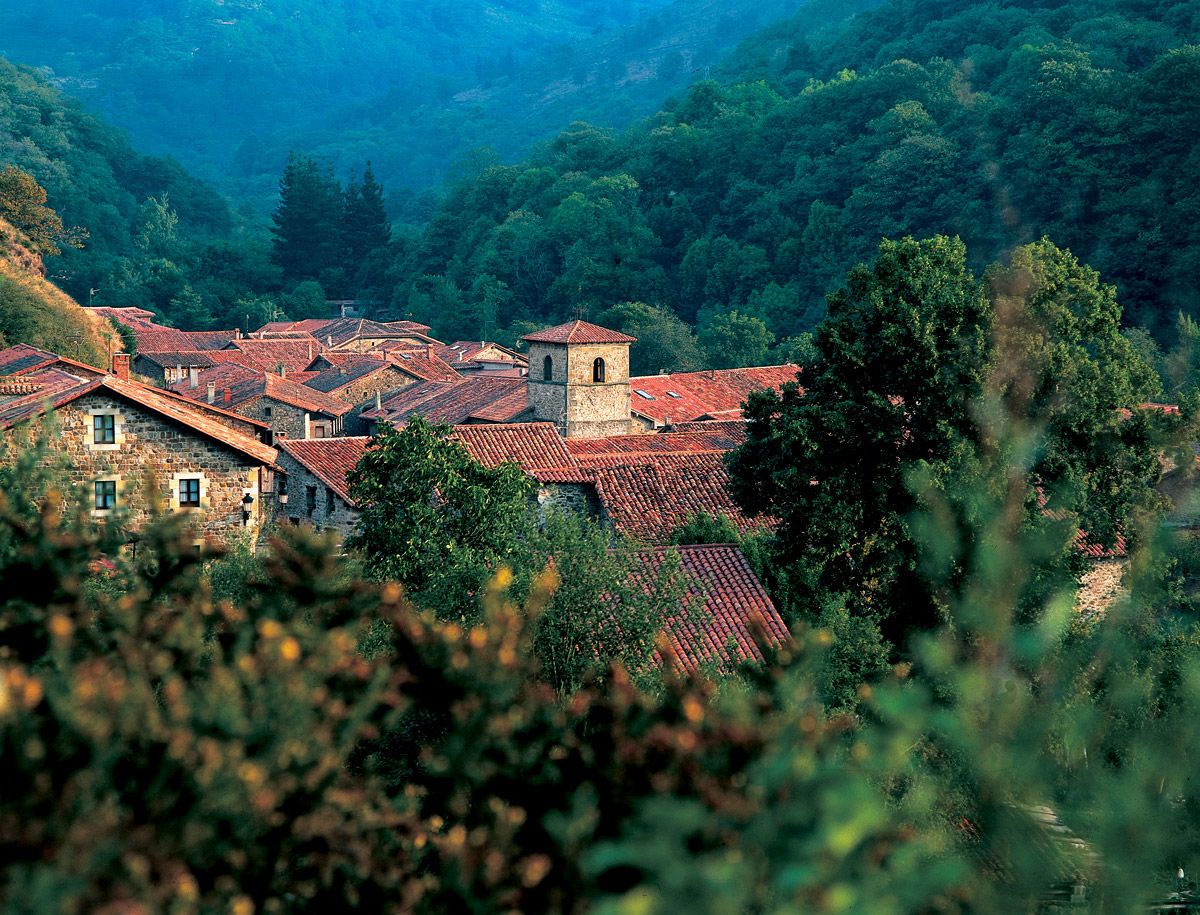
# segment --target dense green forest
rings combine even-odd
[[[1130,3],[1111,0],[955,4],[890,0],[834,28],[836,4],[814,3],[756,35],[661,112],[622,132],[576,121],[518,165],[465,164],[425,221],[392,207],[393,238],[376,226],[365,249],[351,218],[366,170],[375,198],[395,190],[372,154],[393,155],[383,134],[344,168],[306,150],[275,165],[276,234],[170,160],[145,156],[30,69],[0,66],[0,157],[35,175],[66,224],[89,232],[87,244],[47,261],[51,278],[81,301],[148,306],[175,323],[198,327],[252,325],[275,315],[319,312],[322,298],[355,295],[388,302],[392,312],[428,321],[444,338],[495,337],[509,341],[531,325],[585,313],[636,333],[647,342],[646,371],[802,358],[833,286],[850,266],[871,256],[882,236],[959,234],[978,268],[1015,246],[1046,235],[1116,284],[1127,320],[1168,341],[1178,313],[1200,311],[1193,279],[1200,264],[1195,175],[1200,61],[1200,3]],[[284,217],[290,226],[331,227],[311,247],[288,252],[278,229]],[[285,187],[297,162],[319,177],[320,193],[290,200]]]
[[[670,93],[681,90],[753,31],[794,12],[804,0],[478,0],[450,5],[434,0],[398,4],[384,0],[272,3],[183,0],[97,4],[76,0],[47,5],[36,0],[11,0],[0,9],[0,53],[23,63],[48,67],[55,83],[129,131],[139,148],[173,155],[229,192],[269,210],[279,172],[292,147],[328,158],[341,173],[372,159],[398,210],[421,212],[412,194],[439,183],[453,162],[476,147],[488,146],[511,158],[578,117],[621,125],[653,112]]]
[[[1200,169],[1200,58],[1200,3],[1132,3],[1109,0],[953,4],[916,0],[889,0],[820,44],[807,41],[796,19],[747,41],[712,81],[701,82],[655,117],[621,133],[577,123],[522,165],[492,167],[452,188],[427,228],[406,240],[396,270],[396,301],[424,318],[495,311],[494,324],[563,319],[583,307],[595,315],[617,302],[640,299],[702,328],[733,310],[766,323],[773,336],[787,338],[812,328],[824,312],[824,297],[851,264],[867,258],[882,237],[952,232],[964,238],[975,264],[988,263],[1013,245],[1048,235],[1116,283],[1129,320],[1163,334],[1178,312],[1200,309],[1194,278],[1200,265],[1199,199],[1193,177]]]

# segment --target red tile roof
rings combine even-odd
[[[528,403],[527,391],[524,378],[519,376],[500,375],[491,371],[485,377],[491,381],[499,377],[520,381],[513,385],[506,393],[470,415],[468,419],[475,422],[488,423],[511,423],[529,419],[533,416]]]
[[[731,438],[736,438],[739,444],[746,439],[747,421],[739,417],[742,412],[738,409],[739,418],[704,420],[679,423],[673,423],[670,429],[674,432],[722,432]]]
[[[260,371],[278,372],[280,367],[289,372],[303,371],[324,348],[313,336],[298,336],[280,339],[241,338],[233,341],[221,352],[229,355],[215,357],[223,361],[234,361]]]
[[[382,372],[390,368],[399,368],[391,363],[373,356],[355,354],[339,360],[330,368],[321,371],[306,380],[303,384],[318,391],[330,393],[376,373]]]
[[[303,333],[314,334],[333,322],[336,319],[304,319],[295,321],[280,321],[270,322],[252,332],[251,336],[260,336],[268,334],[299,332]]]
[[[236,330],[204,331],[189,332],[156,324],[154,313],[143,309],[130,307],[119,308],[96,307],[89,310],[102,318],[110,319],[127,327],[133,332],[137,341],[139,353],[164,352],[180,352],[223,348],[239,334]]]
[[[724,423],[713,423],[719,428],[684,432],[649,433],[593,439],[568,439],[565,445],[572,455],[580,458],[608,455],[650,455],[666,453],[702,452],[725,452],[737,447],[745,441],[745,423],[739,421],[733,429]],[[690,424],[692,428],[708,424]]]
[[[389,362],[408,374],[425,381],[457,381],[460,374],[436,355],[432,355],[425,349],[392,352],[389,356]]]
[[[362,412],[363,419],[383,419],[401,425],[414,415],[422,415],[434,423],[460,424],[472,419],[489,417],[497,411],[507,414],[504,419],[511,419],[518,414],[512,412],[518,405],[524,413],[525,379],[495,378],[483,376],[460,377],[456,382],[423,382],[397,392],[383,402],[381,412],[373,409]]]
[[[24,374],[53,365],[59,359],[56,355],[47,351],[25,344],[19,344],[0,351],[0,375],[15,375]]]
[[[215,386],[217,399],[223,399],[223,391],[260,374],[257,370],[232,361],[230,362],[219,362],[200,371],[197,377],[198,383],[195,388],[190,386],[190,379],[185,378],[171,384],[168,390],[194,401],[205,401],[207,396],[207,383],[212,382]]]
[[[143,352],[136,353],[135,359],[145,360],[162,368],[183,367],[210,367],[215,364],[211,351],[198,350],[193,351]]]
[[[641,456],[635,455],[589,456],[577,459],[577,465],[593,472],[598,496],[615,529],[622,534],[651,543],[667,543],[676,529],[700,514],[727,517],[741,533],[769,525],[769,519],[746,517],[735,503],[728,489],[729,477],[721,453],[677,453]]]
[[[425,342],[438,343],[428,335],[430,326],[410,321],[382,322],[364,318],[339,318],[325,320],[315,319],[293,322],[271,322],[253,333],[255,337],[289,335],[299,332],[313,334],[332,349],[357,340],[388,339],[407,337]]]
[[[356,504],[349,494],[346,476],[358,464],[371,441],[370,437],[342,437],[322,439],[285,440],[280,443],[280,449],[306,468],[353,508]]]
[[[453,437],[462,443],[475,460],[488,467],[494,467],[506,462],[516,463],[529,474],[536,476],[541,471],[572,467],[572,458],[554,424],[541,422],[507,424],[459,425],[454,428]]]
[[[99,386],[101,379],[83,379],[51,367],[20,376],[20,382],[8,381],[6,388],[0,388],[0,412],[0,428],[7,429],[25,420],[57,408]]]
[[[484,364],[506,363],[515,366],[526,366],[528,361],[524,355],[494,342],[486,341],[456,341],[450,344],[444,344],[435,348],[437,356],[457,371],[473,371],[483,368]]]
[[[185,331],[195,350],[217,350],[225,348],[228,344],[239,337],[238,330],[220,330],[216,331]]]
[[[777,387],[787,382],[796,381],[799,367],[794,365],[719,370],[631,377],[631,409],[660,423],[694,421],[706,415],[732,419],[740,415],[741,406],[751,392],[768,387]]]
[[[91,392],[101,390],[139,406],[239,452],[257,462],[274,467],[276,451],[253,436],[236,431],[216,419],[211,408],[147,385],[107,375],[91,380],[76,379],[75,385],[56,387],[52,397],[36,394],[5,404],[0,411],[0,428],[9,428],[20,422],[59,408]],[[241,422],[245,418],[233,417]]]
[[[341,416],[353,410],[353,405],[289,379],[271,373],[254,371],[238,365],[227,365],[219,368],[226,369],[224,382],[218,384],[216,391],[216,403],[229,408],[234,408],[263,397],[307,411],[323,413],[332,416]],[[171,390],[195,401],[207,401],[207,380],[217,381],[217,374],[201,373],[197,387],[192,388],[186,379],[171,385]],[[224,391],[229,391],[230,397],[226,400]]]
[[[636,338],[592,323],[578,320],[524,335],[521,339],[525,341],[560,344],[589,344],[634,343]]]
[[[782,645],[790,640],[790,634],[780,615],[739,549],[731,545],[697,545],[670,548],[677,551],[686,592],[681,612],[667,620],[664,628],[679,668],[688,673],[704,667],[731,670],[744,663],[765,660],[755,638],[757,628],[767,645]],[[636,556],[644,568],[646,586],[661,576],[669,553],[667,547],[637,551]]]

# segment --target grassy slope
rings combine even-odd
[[[0,220],[0,344],[5,346],[27,343],[99,366],[105,365],[110,351],[119,346],[119,338],[108,324],[90,316],[78,303],[42,277],[40,259],[23,246],[18,232],[7,222]]]

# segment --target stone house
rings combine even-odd
[[[343,434],[345,418],[354,410],[353,406],[337,398],[277,375],[245,369],[237,374],[227,369],[225,383],[218,387],[218,379],[200,374],[174,385],[172,390],[190,399],[213,404],[268,425],[277,438],[301,439],[334,437]]]
[[[351,356],[343,359],[333,358],[333,364],[304,381],[307,387],[338,399],[355,408],[345,418],[345,432],[354,435],[367,434],[374,424],[360,416],[363,411],[375,407],[376,401],[391,393],[418,384],[423,380],[419,374],[396,361],[369,356]],[[458,378],[453,371],[446,368],[448,375]]]
[[[343,437],[331,439],[285,440],[280,442],[278,462],[281,472],[277,486],[275,516],[277,523],[310,526],[319,531],[335,531],[342,540],[352,533],[358,517],[357,506],[349,494],[346,476],[358,463],[371,439],[365,437]]]
[[[456,371],[461,373],[484,372],[505,372],[518,377],[523,374],[528,365],[527,357],[523,354],[494,342],[486,341],[456,341],[436,347],[435,353]]]
[[[225,540],[249,531],[252,539],[263,521],[264,500],[272,494],[277,452],[259,438],[269,434],[265,426],[132,380],[128,378],[128,357],[117,357],[114,373],[82,378],[58,366],[0,379],[0,428],[9,442],[21,443],[45,434],[48,445],[70,462],[69,481],[95,518],[125,517],[134,528],[148,520],[153,503],[188,516],[200,538]]]

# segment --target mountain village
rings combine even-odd
[[[485,467],[513,462],[534,480],[540,508],[583,513],[638,544],[650,575],[679,527],[698,517],[724,518],[742,532],[766,522],[744,516],[731,498],[723,456],[745,439],[741,405],[751,391],[797,381],[799,366],[788,365],[629,377],[631,336],[578,320],[523,336],[524,353],[489,341],[438,342],[417,322],[345,318],[270,323],[254,331],[191,332],[159,325],[150,312],[134,308],[93,308],[94,315],[126,327],[136,341],[136,354],[114,353],[107,371],[24,344],[0,351],[0,427],[12,436],[50,429],[51,458],[66,457],[94,517],[127,516],[134,531],[151,516],[151,505],[189,515],[198,542],[268,537],[274,525],[305,526],[344,538],[353,531],[359,513],[346,481],[370,444],[370,433],[385,424],[401,427],[415,416],[452,427],[452,437]],[[787,629],[740,550],[734,545],[677,546],[693,601],[702,601],[704,625],[686,637],[664,621],[682,666],[735,664],[758,653],[752,629],[761,623],[775,644],[787,639]]]

